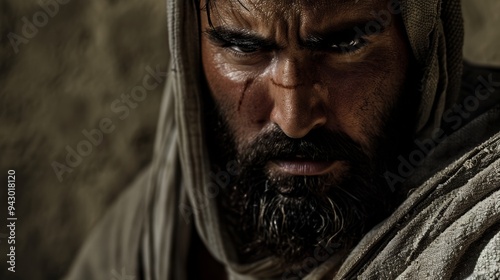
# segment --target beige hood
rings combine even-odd
[[[236,253],[224,230],[218,213],[216,201],[218,190],[210,173],[210,165],[204,139],[202,94],[201,87],[201,68],[199,44],[198,13],[195,0],[167,0],[167,8],[169,48],[171,59],[168,79],[163,100],[152,166],[137,180],[103,219],[84,247],[67,279],[108,279],[110,274],[123,268],[136,276],[143,275],[145,280],[186,279],[187,261],[192,224],[213,256],[226,266],[231,279],[259,279],[282,278],[284,271],[278,271],[273,259],[266,259],[255,263],[243,265],[236,263]],[[459,0],[432,0],[426,1],[402,0],[402,15],[414,56],[423,70],[421,100],[417,133],[421,136],[428,135],[439,123],[444,110],[453,104],[459,93],[462,61],[462,21]],[[375,243],[368,241],[352,254],[341,270],[342,275],[356,275],[364,253],[372,249]],[[319,279],[338,261],[332,258],[310,273],[306,279]],[[401,211],[394,214],[393,225],[398,223],[397,217],[402,216],[417,203],[418,199],[408,199]],[[391,228],[390,224],[384,229],[387,234]],[[387,0],[390,5],[395,0]]]
[[[155,205],[150,210],[154,212],[148,226],[151,231],[149,242],[152,267],[165,267],[173,251],[181,256],[187,253],[181,251],[187,249],[178,242],[184,238],[180,235],[189,230],[186,221],[193,220],[200,236],[214,256],[236,273],[249,274],[256,276],[271,277],[276,271],[272,261],[266,260],[256,264],[241,266],[233,262],[236,258],[232,246],[222,230],[211,181],[207,151],[204,142],[204,129],[202,125],[202,103],[200,83],[201,64],[199,54],[198,14],[195,1],[177,0],[167,0],[169,41],[171,57],[170,73],[162,107],[162,112],[156,146],[153,170],[149,188]],[[459,0],[440,0],[422,1],[402,0],[402,15],[414,56],[424,70],[418,128],[421,135],[427,134],[439,125],[443,111],[456,100],[460,86],[462,59],[462,22]],[[160,276],[166,276],[169,270],[177,267],[167,267],[156,272]],[[160,237],[174,236],[167,241]]]

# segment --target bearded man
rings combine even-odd
[[[461,90],[462,56],[462,24],[459,1],[453,0],[434,0],[426,2],[387,0],[293,0],[288,1],[240,0],[169,0],[168,11],[171,68],[163,102],[153,164],[122,196],[94,232],[78,257],[67,279],[108,279],[119,271],[137,279],[434,279],[498,277],[500,252],[500,135],[498,98],[494,93],[500,85],[489,75],[475,77],[473,90]]]

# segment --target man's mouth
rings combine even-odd
[[[288,159],[279,159],[271,160],[268,164],[268,170],[274,173],[275,172],[289,175],[298,176],[315,176],[324,175],[332,172],[338,162],[337,160],[314,160],[309,158],[299,157]]]

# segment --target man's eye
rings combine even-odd
[[[336,52],[343,53],[352,53],[357,51],[367,45],[367,40],[363,38],[359,37],[361,38],[355,38],[351,40],[347,40],[340,42],[332,44],[331,48]]]
[[[243,54],[249,54],[254,53],[258,51],[258,48],[253,46],[237,45],[230,45],[225,47],[233,52]]]

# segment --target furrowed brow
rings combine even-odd
[[[321,31],[309,33],[300,43],[304,46],[313,48],[324,47],[335,42],[357,38],[362,37],[373,36],[381,34],[385,31],[385,27],[381,26],[380,32],[374,32],[371,30],[368,34],[365,30],[369,23],[375,19],[365,19],[363,20],[359,20],[342,23],[333,27]]]
[[[250,31],[243,29],[237,29],[222,27],[210,27],[204,32],[213,43],[220,45],[226,45],[230,44],[239,45],[255,46],[264,49],[274,49],[278,47],[276,43],[272,40],[263,37]]]

